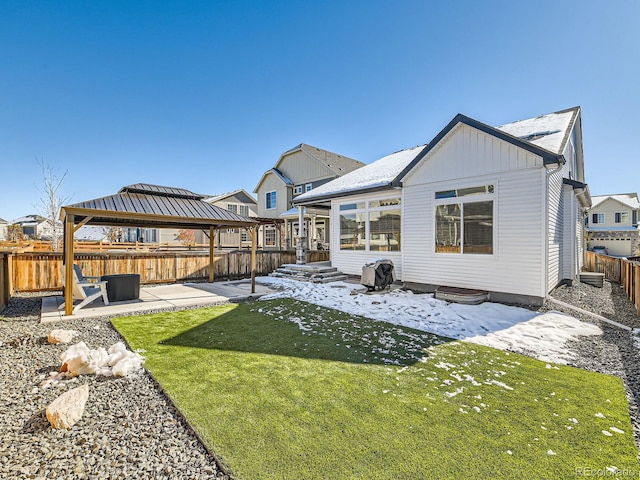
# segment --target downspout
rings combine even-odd
[[[552,175],[560,171],[566,163],[566,160],[562,154],[557,159],[556,167],[550,169],[549,167],[553,165],[544,165],[546,170],[545,181],[545,195],[546,199],[545,212],[545,225],[544,248],[545,255],[544,268],[545,272],[544,277],[545,278],[544,285],[543,298],[548,297],[549,275],[549,193],[550,179]]]

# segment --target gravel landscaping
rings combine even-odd
[[[0,321],[0,392],[0,477],[5,478],[152,479],[223,479],[228,477],[218,470],[217,464],[152,378],[145,372],[122,378],[87,375],[64,381],[45,389],[38,387],[39,383],[60,368],[60,355],[69,345],[49,345],[46,336],[54,328],[72,329],[81,333],[71,342],[84,341],[90,348],[107,347],[122,340],[106,318],[77,320],[50,324],[39,324],[41,296],[20,295],[13,298],[1,315],[4,319]],[[84,415],[71,430],[58,430],[51,428],[44,412],[47,405],[62,393],[81,384],[89,384],[90,392]]]
[[[85,375],[43,388],[37,385],[60,367],[60,355],[69,345],[49,345],[45,337],[54,327],[79,331],[73,343],[84,341],[90,348],[107,347],[122,340],[107,318],[87,319],[48,324],[39,324],[41,295],[20,294],[12,298],[9,305],[0,315],[0,392],[0,478],[108,478],[229,479],[218,467],[215,458],[206,449],[153,379],[144,371],[125,378]],[[604,335],[584,337],[566,347],[579,353],[574,366],[621,377],[626,387],[637,444],[640,430],[638,407],[640,396],[640,365],[631,332],[565,308],[566,313],[599,326]],[[606,282],[602,289],[576,282],[572,287],[563,286],[551,293],[554,298],[616,321],[633,329],[640,328],[640,319],[619,285]],[[52,429],[44,414],[44,408],[63,392],[83,384],[90,385],[89,399],[82,419],[70,430]],[[558,305],[547,303],[540,310],[564,310]]]

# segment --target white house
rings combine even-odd
[[[62,228],[61,224],[56,225],[56,231],[54,232],[54,227],[52,221],[36,214],[32,214],[13,220],[12,225],[19,225],[22,229],[22,231],[28,238],[33,239],[49,241],[53,238],[54,233],[61,235]]]
[[[432,292],[439,285],[489,291],[493,300],[537,304],[558,284],[572,281],[581,269],[584,244],[584,211],[592,204],[584,173],[580,107],[561,111],[493,128],[459,113],[429,144],[397,152],[293,199],[297,206],[331,206],[331,263],[346,274],[360,275],[363,264],[379,258],[388,258],[394,262],[397,278],[410,287]]]
[[[593,196],[593,202],[584,223],[587,227],[587,245],[589,249],[596,247],[606,247],[608,254],[614,256],[627,257],[636,254],[640,246],[639,241],[638,219],[640,211],[640,204],[637,193],[620,194]]]

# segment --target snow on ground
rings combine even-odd
[[[389,292],[365,294],[366,289],[359,285],[342,282],[317,284],[270,277],[259,277],[258,282],[277,288],[278,292],[263,296],[264,300],[287,297],[342,311],[348,313],[428,332],[447,337],[471,342],[504,350],[509,350],[529,355],[544,361],[568,365],[575,357],[566,347],[566,342],[581,336],[603,334],[599,327],[558,312],[538,313],[522,308],[488,302],[478,305],[466,305],[451,303],[435,299],[432,294],[414,294],[409,291],[397,290]],[[351,295],[355,289],[359,293]]]

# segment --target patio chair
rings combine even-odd
[[[72,292],[74,300],[82,300],[73,309],[73,313],[101,297],[105,305],[109,305],[109,301],[106,286],[108,281],[99,281],[99,277],[83,276],[81,268],[75,264],[73,266],[74,274]],[[65,283],[65,268],[63,264],[62,277]],[[64,303],[59,308],[64,308]]]

